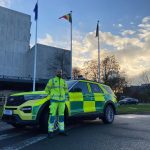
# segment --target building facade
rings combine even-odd
[[[55,72],[57,69],[61,69],[63,72],[63,77],[65,78],[69,78],[70,76],[70,60],[71,54],[69,50],[67,50],[59,48],[48,46],[40,44],[37,44],[37,69],[36,76],[38,80],[42,79],[47,79],[51,78],[55,76]],[[32,49],[28,51],[27,56],[27,62],[31,65],[28,65],[28,75],[29,77],[33,77],[34,55],[35,46],[31,48]]]
[[[32,90],[33,75],[34,59],[34,46],[30,50],[30,36],[31,20],[31,16],[29,15],[18,12],[2,7],[0,7],[0,63],[0,95],[3,95],[3,91],[28,91]],[[69,50],[38,44],[37,47],[37,69],[36,84],[37,90],[42,90],[49,78],[53,77],[55,72],[58,67],[63,70],[64,77],[66,78],[70,76],[70,58],[71,54]]]
[[[0,53],[0,76],[15,77],[25,77],[27,76],[26,63],[26,56],[27,52],[29,49],[30,36],[31,18],[30,16],[22,13],[11,10],[6,8],[0,7]]]

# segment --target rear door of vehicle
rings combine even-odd
[[[91,92],[93,95],[94,96],[95,110],[96,111],[102,112],[105,102],[105,95],[103,91],[98,83],[90,83]]]

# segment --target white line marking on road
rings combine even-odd
[[[26,140],[20,142],[11,146],[5,147],[0,150],[20,150],[26,147],[36,143],[48,137],[46,136],[48,135],[38,135],[38,136],[30,138]]]
[[[10,129],[14,127],[13,126],[5,123],[4,122],[0,122],[0,131],[2,131],[6,129]]]
[[[13,127],[2,127],[1,129],[0,127],[0,131],[9,130],[9,129],[13,129]]]
[[[31,138],[29,138],[18,143],[7,146],[0,149],[1,150],[20,150],[26,147],[36,143],[42,140],[47,138],[47,135],[45,134],[41,134],[36,136],[35,136]],[[76,128],[80,126],[80,124],[76,124],[78,125],[73,125],[68,127],[67,129],[68,131],[74,128]],[[7,136],[9,135],[6,134],[4,134],[0,136],[0,139],[6,139],[12,135]],[[18,134],[14,135],[17,136],[17,135]],[[21,132],[20,134],[22,134]],[[13,138],[13,135],[12,136]]]
[[[150,116],[148,115],[140,115],[130,114],[128,115],[119,115],[116,117],[120,118],[124,118],[131,119],[136,118],[134,119],[139,118],[150,118]]]
[[[6,139],[14,137],[19,136],[25,133],[28,133],[24,131],[24,132],[19,133],[15,133],[5,134],[0,135],[0,141]]]

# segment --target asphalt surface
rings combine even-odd
[[[68,127],[68,132],[69,136],[65,137],[58,135],[51,139],[47,139],[47,134],[42,133],[36,129],[29,128],[18,130],[9,125],[0,121],[0,150],[17,150],[21,149],[26,150],[55,150],[150,150],[150,115],[118,115],[115,119],[114,123],[110,125],[103,124],[100,120],[90,121],[86,121],[79,123],[73,124]]]

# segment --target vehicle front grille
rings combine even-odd
[[[5,108],[5,110],[17,110],[17,108]]]
[[[15,116],[11,115],[13,116],[3,115],[2,120],[8,122],[16,122],[17,121]]]
[[[6,106],[18,106],[24,103],[25,101],[24,96],[12,96],[8,97],[7,101]]]

